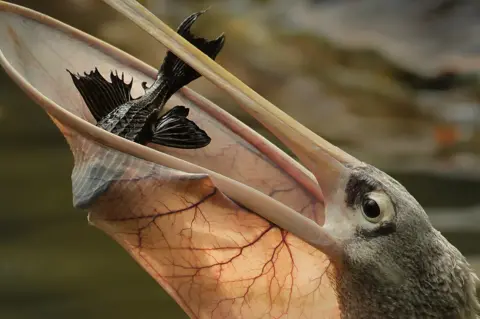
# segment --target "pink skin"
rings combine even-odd
[[[167,108],[180,104],[191,108],[191,118],[212,137],[212,143],[204,149],[188,151],[149,145],[157,150],[124,140],[92,125],[93,119],[64,69],[81,72],[97,67],[104,74],[114,69],[134,77],[134,96],[142,94],[141,82],[152,82],[157,71],[130,56],[102,42],[47,17],[6,3],[0,3],[0,62],[7,72],[52,118],[70,144],[77,166],[113,154],[117,157],[116,168],[124,174],[89,209],[89,221],[120,243],[132,256],[180,305],[191,318],[293,318],[335,318],[339,316],[336,297],[327,275],[332,274],[329,259],[318,247],[328,247],[322,227],[325,221],[325,207],[323,195],[314,176],[267,141],[224,111],[190,90],[185,89],[169,101]],[[332,185],[328,178],[320,186]],[[125,158],[130,161],[128,166],[121,166]]]

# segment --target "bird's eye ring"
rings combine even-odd
[[[367,220],[373,223],[377,223],[382,220],[383,214],[382,210],[379,205],[374,199],[367,197],[363,200],[362,205],[362,210],[363,214]]]

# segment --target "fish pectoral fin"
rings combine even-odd
[[[201,76],[198,72],[183,61],[170,51],[168,51],[160,70],[163,75],[172,81],[172,90],[178,90]],[[204,38],[193,35],[190,30],[193,24],[204,11],[202,11],[191,15],[183,21],[181,25],[177,28],[177,33],[183,37],[212,59],[214,60],[224,46],[225,38],[223,34],[213,40],[208,40]]]
[[[125,82],[123,72],[120,78],[117,72],[110,72],[110,78],[111,82],[108,82],[100,73],[96,67],[94,71],[87,73],[85,71],[84,75],[74,74],[69,70],[67,70],[71,76],[75,86],[80,93],[91,113],[97,122],[119,106],[133,99],[131,96],[131,92],[133,80],[129,83]]]
[[[195,123],[187,118],[189,111],[189,109],[183,106],[176,106],[159,118],[153,129],[152,142],[161,145],[171,147],[186,149],[192,149],[205,147],[210,143],[211,139],[204,130],[200,129]]]

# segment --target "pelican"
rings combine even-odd
[[[96,66],[102,75],[115,70],[130,75],[135,79],[131,94],[139,95],[145,86],[139,83],[154,83],[157,70],[114,47],[45,15],[16,5],[0,2],[0,63],[16,83],[47,112],[65,137],[74,156],[72,179],[74,205],[87,210],[89,222],[112,237],[163,287],[191,318],[479,318],[480,306],[476,296],[477,277],[463,255],[433,227],[422,207],[401,184],[380,170],[348,154],[315,134],[260,96],[134,0],[103,0],[129,18],[164,45],[179,58],[226,93],[292,150],[300,160],[300,164],[241,122],[213,103],[186,87],[179,90],[165,105],[167,111],[178,104],[190,108],[190,118],[212,138],[208,146],[197,149],[179,149],[153,143],[136,143],[95,125],[96,121],[65,70],[89,70]]]

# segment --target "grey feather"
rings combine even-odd
[[[441,233],[434,229],[421,205],[412,197],[402,185],[386,174],[371,166],[352,168],[352,174],[345,190],[347,204],[352,206],[359,205],[353,198],[362,192],[372,190],[360,187],[359,180],[388,195],[395,209],[394,226],[385,231],[367,232],[358,226],[348,239],[343,241],[343,259],[335,265],[336,273],[334,277],[341,310],[342,318],[368,319],[413,318],[458,318],[471,319],[480,318],[480,305],[476,295],[476,290],[479,280],[462,254],[443,237]]]

